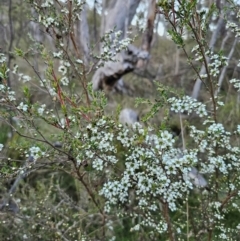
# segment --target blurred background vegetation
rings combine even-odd
[[[14,196],[14,202],[21,210],[20,215],[9,211],[0,212],[0,240],[9,240],[13,241],[26,240],[73,240],[81,240],[86,233],[90,240],[101,240],[101,217],[96,215],[95,207],[84,188],[74,177],[57,167],[49,170],[41,163],[42,167],[26,176],[20,184],[18,189]],[[161,93],[157,89],[158,85],[166,86],[179,93],[191,96],[196,79],[195,73],[189,65],[186,57],[182,50],[176,46],[170,38],[167,32],[170,27],[161,15],[157,15],[154,24],[154,35],[151,43],[150,58],[143,70],[130,73],[123,77],[125,83],[129,90],[129,94],[110,92],[106,93],[108,101],[104,112],[117,120],[117,113],[119,108],[132,108],[138,112],[141,119],[150,111],[151,106],[147,104],[140,104],[136,107],[136,98],[143,98],[154,102],[161,99]],[[47,29],[30,20],[37,15],[26,0],[0,0],[0,51],[8,56],[8,68],[13,69],[17,63],[19,72],[31,77],[33,81],[22,83],[17,75],[10,75],[8,79],[9,84],[16,93],[19,99],[23,98],[22,91],[26,85],[31,89],[31,102],[35,103],[40,100],[50,106],[52,101],[37,85],[37,77],[27,63],[12,53],[17,48],[29,53],[29,58],[35,69],[41,73],[44,67],[44,62],[37,54],[33,54],[34,50],[29,52],[29,47],[35,43],[33,39],[47,50],[55,51],[55,44],[47,33]],[[9,147],[0,155],[0,162],[1,174],[0,195],[8,191],[17,176],[13,173],[6,171],[6,166],[19,168],[23,162],[23,148],[25,140],[12,133],[8,125],[0,120],[0,142]],[[239,105],[240,97],[228,80],[240,77],[240,67],[237,66],[240,55],[238,42],[226,71],[220,91],[221,100],[225,105],[219,115],[219,119],[230,130],[239,123],[240,114]],[[92,53],[100,53],[101,21],[104,7],[109,8],[114,5],[114,1],[106,0],[88,1],[84,9],[87,19],[89,30],[90,42],[88,46]],[[113,232],[116,236],[116,241],[151,240],[167,240],[164,236],[158,237],[146,232],[140,236],[130,231],[131,219],[117,217],[115,221]],[[133,44],[141,48],[143,30],[145,26],[148,0],[141,0],[130,27],[131,35],[136,36]],[[234,36],[229,33],[224,24],[217,34],[217,40],[214,47],[216,51],[221,51],[227,57],[233,45]],[[178,116],[171,113],[168,119],[168,125],[177,138],[181,130]],[[145,125],[159,127],[166,112],[162,107]],[[224,11],[224,3],[219,5],[221,1],[215,0],[207,1],[201,0],[199,4],[199,9],[208,9],[211,4],[215,3],[219,10]],[[76,76],[72,75],[68,91],[82,93],[82,88]],[[210,40],[217,25],[218,16],[213,14],[206,38]],[[189,54],[195,44],[192,40],[190,33],[186,30],[186,49]],[[202,85],[198,99],[204,103],[208,103],[209,97]],[[192,116],[183,119],[198,126],[197,118]],[[90,82],[95,70],[93,68],[87,76],[87,82]],[[44,127],[47,135],[55,134],[55,130]],[[229,214],[230,224],[234,220],[240,218]],[[199,200],[191,200],[194,206]],[[63,239],[62,232],[66,233],[67,238]],[[95,59],[91,58],[89,63],[94,63]],[[232,16],[233,21],[236,16]],[[187,145],[192,145],[187,141]],[[240,240],[237,236],[235,240]]]

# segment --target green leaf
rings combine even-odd
[[[15,54],[20,57],[24,57],[24,52],[20,49],[15,47]]]

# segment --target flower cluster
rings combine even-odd
[[[40,82],[40,86],[45,88],[48,92],[50,96],[54,97],[58,95],[57,94],[55,88],[53,86],[52,80],[51,82],[49,79],[41,79]]]
[[[18,106],[17,109],[24,111],[22,112],[27,112],[28,109],[28,105],[23,103],[22,101]]]
[[[45,152],[42,151],[40,147],[36,146],[31,146],[33,147],[30,147],[28,151],[27,150],[25,154],[30,160],[33,159],[31,160],[36,161],[38,158],[43,157],[45,156]]]
[[[240,35],[240,30],[239,26],[235,23],[230,21],[227,21],[226,28],[229,28],[232,32],[236,34],[235,37],[239,37]]]
[[[45,110],[46,106],[46,104],[42,104],[37,110],[38,114],[41,116],[42,116]]]
[[[174,141],[173,136],[167,131],[160,131],[158,135],[150,135],[138,122],[132,130],[124,126],[117,126],[116,143],[113,142],[113,136],[106,134],[106,125],[99,125],[99,122],[105,123],[105,120],[100,120],[95,126],[89,125],[88,128],[91,134],[86,137],[85,141],[89,140],[96,149],[95,153],[89,150],[85,153],[88,158],[93,158],[92,167],[96,170],[101,171],[108,166],[107,163],[115,164],[117,161],[116,156],[118,153],[118,140],[121,144],[122,148],[126,148],[124,165],[125,167],[120,178],[115,175],[105,183],[99,193],[106,198],[105,212],[111,212],[111,207],[119,203],[133,205],[133,201],[129,194],[134,195],[134,202],[136,202],[140,213],[144,210],[148,218],[154,225],[149,222],[142,222],[141,225],[154,227],[163,233],[163,228],[157,228],[157,224],[153,221],[153,217],[150,211],[156,211],[160,212],[159,206],[152,202],[156,199],[168,203],[170,210],[176,210],[177,206],[177,200],[185,195],[189,189],[193,188],[192,182],[188,174],[193,166],[198,162],[197,151],[185,151],[183,154],[180,150],[173,147]],[[113,156],[103,154],[110,151],[116,154]],[[107,148],[102,147],[101,139],[103,139]],[[103,127],[104,131],[99,130]],[[97,150],[101,150],[100,154]],[[139,142],[138,146],[135,145]]]
[[[208,65],[209,69],[210,67],[210,72],[211,76],[215,77],[219,75],[222,66],[227,66],[228,62],[228,58],[224,56],[221,54],[217,54],[210,50],[209,50],[205,53],[210,59],[210,63]]]
[[[199,49],[199,45],[197,45],[193,47],[191,52],[194,53],[195,51],[195,61],[202,61],[203,59],[203,57]]]
[[[220,123],[214,123],[216,122],[211,123],[209,125],[205,131],[197,130],[195,126],[190,126],[190,135],[197,144],[200,152],[207,154],[206,158],[207,160],[201,163],[201,171],[205,173],[211,174],[215,174],[216,169],[225,176],[235,168],[239,168],[240,163],[238,161],[239,156],[240,152],[240,148],[232,146],[231,141],[231,133],[225,130],[224,126]],[[216,150],[220,150],[218,149],[224,150],[223,154],[216,154]],[[238,131],[235,132],[238,133]]]
[[[218,76],[220,72],[221,67],[226,66],[227,66],[228,62],[228,58],[222,55],[221,53],[219,54],[214,53],[212,50],[209,50],[205,52],[205,54],[209,59],[210,60],[208,66],[210,70],[210,75],[214,77]],[[197,45],[193,47],[192,52],[195,52],[195,61],[203,61],[203,53],[201,53],[199,45]],[[201,78],[206,78],[207,76],[207,74],[203,74],[202,76],[201,74]]]
[[[0,53],[0,63],[3,63],[7,61],[7,57],[4,55],[6,54]]]
[[[200,117],[207,116],[208,114],[206,109],[206,105],[188,96],[185,96],[181,98],[183,99],[179,99],[175,97],[169,98],[168,101],[171,105],[171,110],[177,113],[181,113],[185,112],[189,114],[190,114],[194,111]]]
[[[22,74],[24,73],[20,73],[18,74],[19,78],[19,81],[22,81],[24,83],[31,81],[31,77],[27,75]]]
[[[7,86],[0,83],[0,97],[3,97],[0,99],[0,103],[10,102],[14,102],[16,99],[15,95],[15,91],[14,91],[9,87],[7,87]]]
[[[69,81],[67,75],[68,68],[70,67],[70,63],[67,61],[62,61],[61,59],[60,63],[60,67],[59,65],[58,71],[61,73],[62,77],[60,80],[63,85],[67,86],[69,83]]]
[[[229,81],[229,82],[233,84],[233,86],[238,90],[236,91],[240,91],[240,80],[238,79],[234,79],[236,78],[232,79]]]
[[[103,48],[103,52],[98,56],[94,56],[104,62],[113,61],[117,61],[116,57],[118,53],[119,53],[123,50],[126,50],[127,46],[131,43],[132,43],[132,39],[128,38],[121,39],[122,33],[123,32],[119,31],[110,30],[109,32],[105,33],[101,41],[103,43],[102,50]],[[103,64],[104,63],[100,63],[98,67]]]

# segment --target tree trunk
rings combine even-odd
[[[90,46],[89,28],[87,20],[87,11],[86,4],[85,4],[81,13],[81,19],[79,22],[77,27],[78,29],[79,42],[81,49],[81,51],[83,55],[83,60],[86,65],[88,65],[90,58],[90,52],[89,50]]]
[[[125,1],[121,0],[117,0],[113,8],[110,12],[109,10],[106,20],[105,31],[106,32],[115,28],[117,32],[118,30],[122,31],[121,39],[122,38],[127,35],[125,35],[125,20],[128,19],[128,26],[129,26],[136,12],[136,10],[139,4],[140,0],[131,0]]]
[[[222,28],[224,27],[225,23],[224,17],[222,13],[218,20],[216,29],[214,31],[211,38],[209,46],[210,49],[213,50],[217,40],[219,34]],[[201,87],[202,82],[201,79],[198,78],[196,82],[195,83],[192,94],[192,98],[197,99],[198,99],[199,94]],[[206,70],[204,65],[203,64],[200,71],[200,75],[202,75],[206,73]],[[207,65],[209,62],[209,58],[207,58]]]
[[[215,96],[219,93],[224,79],[226,73],[227,67],[228,66],[224,66],[224,67],[221,72],[218,82],[218,87],[215,93]],[[228,60],[227,61],[229,65],[229,63],[231,58],[232,58],[236,45],[238,41],[238,38],[236,37],[233,43],[232,47],[228,56]]]
[[[141,45],[142,50],[149,52],[150,52],[151,44],[153,39],[154,27],[154,23],[156,15],[156,1],[154,0],[148,0],[149,4],[148,7],[147,22],[145,31],[143,35],[142,42],[142,47]],[[145,61],[142,60],[144,59],[141,59],[138,61],[137,68],[141,68],[145,65],[146,65]]]

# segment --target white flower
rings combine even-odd
[[[19,74],[19,81],[21,81],[21,79],[23,83],[29,82],[31,79],[31,77],[27,75]]]
[[[133,227],[132,227],[130,231],[139,231],[140,229],[140,225],[138,224],[136,225]]]
[[[233,86],[238,90],[236,91],[240,91],[240,80],[238,79],[231,79],[229,82],[233,84]]]
[[[53,5],[53,0],[46,0],[45,3],[41,4],[41,7],[51,7],[49,6]]]
[[[67,77],[66,76],[60,79],[60,80],[63,85],[66,86],[69,84],[69,81]]]
[[[53,19],[55,18],[49,17],[45,19],[41,22],[43,23],[45,27],[49,27],[52,23],[53,24],[55,20]]]
[[[25,233],[23,236],[23,239],[28,239],[28,237]]]
[[[92,166],[92,167],[98,171],[102,171],[103,169],[103,160],[99,158],[97,158],[93,161]]]
[[[83,61],[81,59],[77,59],[76,62],[76,63],[81,64],[83,64]]]
[[[48,89],[49,93],[52,97],[57,96],[57,94],[55,90],[56,89],[54,89],[50,87]]]
[[[45,109],[46,105],[45,104],[41,105],[40,109],[39,107],[38,110],[37,110],[39,115],[42,115]]]
[[[197,56],[199,57],[195,58],[195,61],[200,61],[204,58],[201,56]]]
[[[173,98],[169,98],[168,101],[171,105],[171,110],[178,113],[179,112],[186,112],[189,114],[193,112],[194,110],[199,116],[200,117],[207,116],[206,105],[203,104],[188,96],[185,96],[181,98],[183,99],[178,99],[174,97]]]
[[[194,46],[191,52],[193,52],[199,49],[199,45],[195,45],[197,46]]]
[[[32,77],[25,75],[23,77],[23,83],[28,82],[32,79],[30,78]]]
[[[99,119],[97,123],[95,124],[98,126],[104,126],[106,124],[106,120],[102,119]]]
[[[15,93],[14,91],[9,91],[8,93],[8,97],[9,101],[12,101],[16,100],[15,95],[14,97]]]
[[[5,55],[1,53],[0,54],[0,63],[2,63],[6,62],[7,59]]]
[[[30,155],[25,155],[28,157],[32,157],[35,162],[39,157],[41,157],[45,155],[45,152],[42,152],[40,148],[36,146],[34,146],[29,149]]]
[[[202,79],[207,78],[207,74],[201,74],[200,76]]]
[[[17,109],[22,110],[25,112],[28,110],[28,105],[27,105],[22,102],[21,102],[17,108]]]
[[[2,151],[2,150],[4,146],[4,145],[0,143],[0,151]]]
[[[64,65],[60,65],[58,69],[58,70],[62,75],[66,75],[67,71],[67,69]]]
[[[62,56],[63,52],[64,51],[61,51],[57,52],[53,52],[53,57],[56,58],[60,58]]]
[[[4,92],[6,88],[4,85],[0,84],[0,91],[3,91]]]
[[[12,72],[12,73],[17,74],[18,70],[18,66],[19,65],[15,64],[13,69]]]

